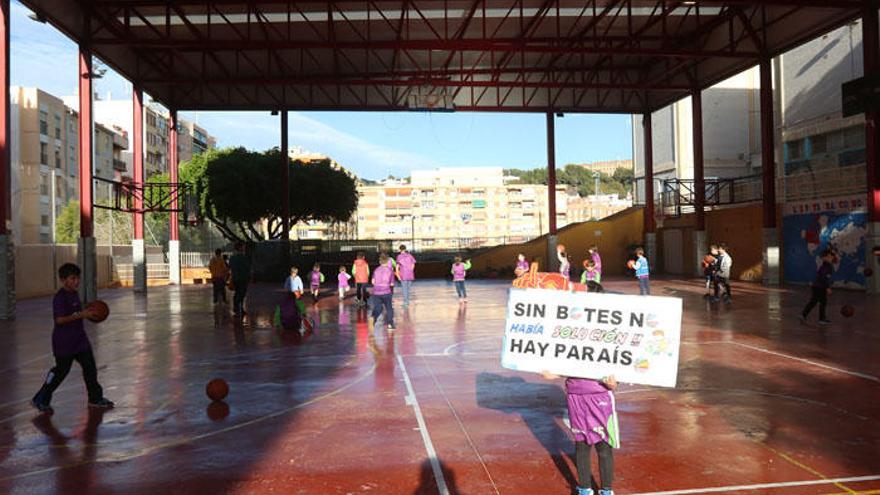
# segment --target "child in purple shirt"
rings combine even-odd
[[[320,285],[326,280],[320,269],[320,264],[316,263],[313,268],[309,275],[310,283],[310,290],[313,297],[316,302],[319,296],[320,289]]]
[[[31,404],[42,413],[52,414],[51,401],[52,395],[67,376],[74,361],[79,363],[83,371],[83,376],[88,392],[88,407],[111,408],[115,405],[103,396],[103,390],[97,379],[97,368],[90,342],[84,330],[83,319],[89,319],[95,316],[93,310],[83,308],[77,292],[80,280],[81,269],[70,262],[60,267],[58,273],[62,286],[53,298],[53,316],[55,324],[52,337],[52,348],[56,364],[49,372],[41,388],[33,398]]]
[[[412,283],[415,278],[414,269],[415,271],[416,260],[413,255],[408,252],[405,245],[399,245],[400,252],[397,257],[396,272],[397,277],[401,282],[404,298],[403,305],[408,307],[410,300],[410,294]]]
[[[598,495],[613,495],[612,485],[613,479],[613,449],[620,447],[618,423],[613,392],[618,385],[613,375],[600,380],[568,377],[565,384],[570,426],[576,442],[576,461],[578,477],[577,495],[592,495],[591,482],[591,446],[597,451],[601,485]],[[548,379],[554,379],[559,377],[545,372],[544,377]]]
[[[388,330],[394,330],[394,318],[392,302],[392,287],[394,283],[394,273],[392,269],[389,265],[389,258],[387,254],[381,253],[379,260],[379,265],[373,273],[372,280],[373,289],[371,299],[373,299],[372,316],[374,325],[384,308],[385,314],[385,321]]]
[[[467,293],[465,285],[465,282],[467,270],[471,269],[471,260],[462,261],[462,257],[456,256],[454,259],[454,263],[452,266],[451,272],[453,276],[453,281],[460,303],[467,303]]]
[[[350,288],[349,281],[352,276],[348,274],[345,266],[342,264],[339,268],[338,282],[339,300],[343,301],[345,297],[347,290]]]
[[[517,261],[514,273],[516,277],[520,277],[524,274],[529,272],[529,263],[527,260],[525,254],[519,253],[517,257]]]

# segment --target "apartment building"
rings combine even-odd
[[[67,202],[79,198],[78,137],[78,115],[60,99],[37,88],[13,87],[11,91],[11,104],[16,108],[11,117],[11,140],[13,144],[13,217],[14,230],[19,236],[17,242],[24,244],[53,242],[55,220]],[[94,175],[101,178],[115,179],[119,166],[114,160],[127,146],[127,139],[115,129],[96,123],[94,139]],[[107,193],[98,188],[95,192],[98,200]]]
[[[164,108],[154,103],[147,103],[144,107],[144,170],[146,177],[168,172],[168,147],[170,115]],[[133,105],[131,99],[111,99],[95,98],[93,105],[95,120],[127,136],[131,136],[133,132]],[[216,139],[202,127],[179,116],[178,121],[178,153],[179,161],[188,161],[196,154],[203,152],[216,146]],[[118,159],[125,163],[125,170],[120,170],[122,176],[133,177],[132,149],[127,149],[120,154]],[[64,97],[65,102],[74,109],[78,108],[78,100],[76,96]],[[116,166],[121,168],[121,162]]]
[[[547,185],[512,184],[501,168],[449,168],[429,171],[413,171],[410,180],[388,180],[379,185],[359,187],[360,200],[357,213],[357,238],[362,239],[392,239],[414,243],[417,249],[450,249],[520,242],[536,237],[548,231]],[[557,186],[557,221],[560,228],[569,223],[566,190],[565,186]]]
[[[592,172],[604,173],[610,176],[619,168],[629,169],[633,168],[633,160],[612,160],[608,161],[603,161],[580,164],[578,165]]]
[[[591,195],[582,197],[575,193],[567,195],[567,214],[569,223],[575,223],[599,220],[607,217],[631,207],[633,203],[631,195],[626,198],[622,199],[616,194],[601,195]]]

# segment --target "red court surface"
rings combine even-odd
[[[406,311],[395,301],[398,325],[393,335],[371,327],[349,299],[341,306],[332,293],[310,310],[319,325],[314,335],[306,339],[271,328],[270,317],[278,291],[269,286],[255,287],[250,297],[251,318],[240,326],[211,304],[209,286],[153,288],[147,297],[124,290],[101,291],[113,311],[106,323],[88,326],[106,395],[117,403],[116,410],[90,414],[77,366],[54,397],[55,416],[38,418],[28,403],[51,364],[49,298],[21,301],[17,321],[0,324],[0,493],[166,494],[171,493],[569,494],[574,483],[573,444],[566,425],[563,383],[501,369],[499,356],[508,282],[470,282],[470,303],[460,307],[450,283],[424,280],[415,284],[413,305]],[[878,299],[838,290],[832,297],[832,326],[801,325],[795,317],[806,297],[805,288],[767,289],[753,285],[735,285],[733,305],[712,306],[703,300],[699,281],[653,280],[654,294],[683,297],[685,309],[679,383],[675,390],[622,386],[617,396],[623,445],[616,453],[616,494],[880,494],[880,340]],[[227,405],[210,405],[203,390],[208,380],[219,375],[231,384]],[[607,284],[614,291],[637,293],[635,281],[619,280]],[[855,306],[857,315],[847,320],[838,315],[844,301]]]

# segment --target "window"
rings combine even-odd
[[[40,163],[44,165],[48,165],[49,163],[48,150],[48,145],[45,143],[40,143]]]
[[[55,126],[54,130],[55,130],[54,134],[56,139],[60,139],[61,135],[62,123],[60,115],[55,114],[57,115],[53,116],[55,117]]]
[[[44,173],[40,173],[40,194],[43,196],[48,196],[50,192],[49,179],[48,175]]]
[[[827,134],[812,136],[811,140],[812,154],[822,154],[827,153],[828,149],[828,145]]]
[[[56,149],[55,152],[55,168],[57,169],[61,169],[62,167],[61,157],[61,153],[60,149]]]
[[[49,226],[50,222],[50,218],[49,215],[44,215],[46,214],[42,215],[41,216],[41,225],[44,226]]]
[[[797,141],[792,141],[786,144],[788,152],[788,157],[789,161],[800,160],[803,156],[803,140],[795,140]]]
[[[40,134],[48,136],[48,113],[44,111],[40,111]]]
[[[847,128],[844,132],[844,149],[864,148],[865,144],[865,132],[863,127],[858,126]]]

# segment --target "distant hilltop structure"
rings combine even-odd
[[[633,169],[633,160],[613,160],[609,161],[603,161],[581,164],[578,165],[592,172],[597,172],[609,175],[613,175],[618,168]]]

